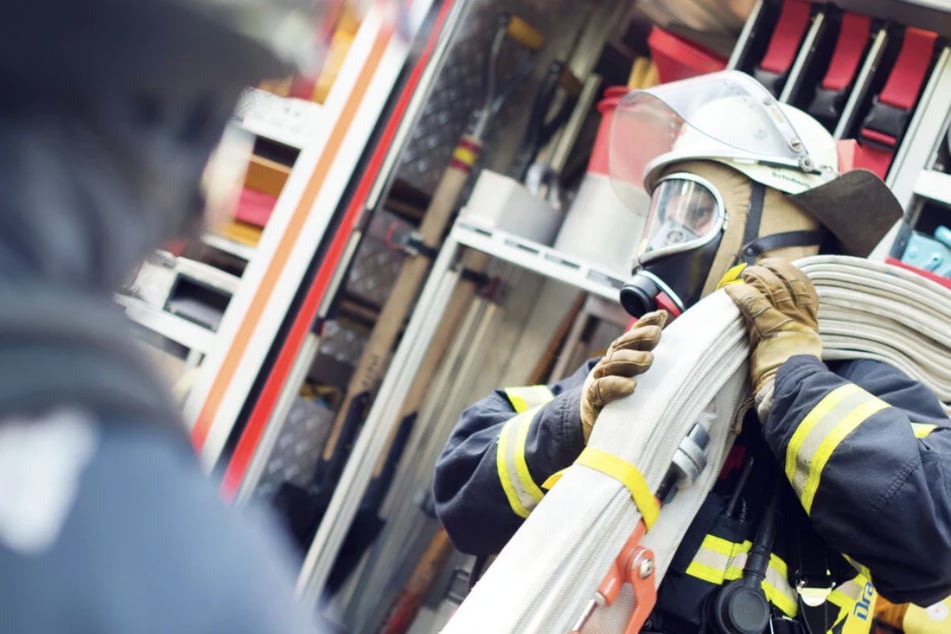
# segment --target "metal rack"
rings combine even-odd
[[[328,520],[321,524],[307,554],[298,582],[298,591],[306,602],[313,605],[318,600],[371,477],[372,470],[385,448],[386,440],[398,424],[404,396],[410,387],[462,272],[457,264],[464,249],[480,251],[510,265],[585,291],[595,296],[615,301],[624,282],[605,270],[537,243],[466,220],[458,220],[445,240],[412,316],[348,461],[326,513]],[[428,431],[420,430],[413,434],[425,437]]]
[[[946,47],[940,54],[921,96],[914,116],[910,122],[901,147],[896,155],[886,182],[906,211],[911,211],[916,196],[923,196],[941,201],[948,201],[951,197],[951,191],[938,192],[932,186],[940,183],[939,177],[945,175],[930,171],[937,157],[939,147],[944,142],[951,114],[951,47]]]
[[[923,91],[886,181],[905,211],[905,219],[894,226],[869,257],[880,261],[890,256],[899,258],[904,249],[903,236],[915,223],[924,198],[951,206],[951,190],[947,186],[951,181],[947,174],[933,170],[940,146],[944,143],[951,119],[951,47],[945,47],[939,55],[929,79]]]
[[[924,170],[919,175],[914,186],[914,191],[915,195],[951,206],[951,175],[946,173],[932,170]]]
[[[325,119],[322,112],[323,108],[321,104],[311,101],[278,96],[256,88],[248,88],[242,98],[236,110],[236,116],[242,128],[256,136],[263,137],[300,150],[306,147],[311,139],[316,136]]]
[[[202,354],[206,354],[215,336],[214,332],[180,317],[159,309],[141,300],[125,295],[117,295],[115,299],[125,310],[126,314],[131,320],[192,351]]]
[[[287,419],[291,404],[319,349],[320,338],[311,326],[326,317],[336,291],[343,285],[346,272],[363,237],[363,229],[355,227],[356,220],[381,205],[385,190],[390,182],[400,155],[410,140],[410,134],[429,97],[452,42],[451,36],[467,6],[466,0],[455,0],[444,3],[440,9],[426,49],[416,62],[383,131],[378,145],[348,207],[346,218],[355,226],[351,235],[341,235],[339,229],[335,241],[340,242],[341,256],[329,279],[320,280],[321,275],[317,275],[299,308],[295,310],[292,333],[284,344],[277,361],[270,370],[260,399],[251,414],[248,427],[258,430],[257,435],[245,435],[239,442],[239,451],[245,441],[251,457],[242,464],[233,457],[225,473],[224,491],[226,496],[234,495],[237,503],[244,503],[251,499]],[[261,405],[261,400],[274,397],[269,407]],[[294,329],[303,334],[295,342]]]
[[[251,250],[209,238],[212,245],[247,259],[248,263],[199,370],[184,407],[186,420],[192,425],[192,439],[205,468],[210,470],[217,462],[316,252],[329,240],[328,230],[337,214],[338,204],[409,54],[410,43],[399,35],[385,6],[374,4],[364,18],[324,106],[250,90],[244,104],[243,125],[256,133],[301,150],[256,248]],[[425,10],[431,3],[425,0],[417,0],[418,8]]]
[[[255,252],[255,248],[213,233],[205,233],[201,239],[207,245],[225,253],[232,255],[246,261],[250,261],[253,257]]]

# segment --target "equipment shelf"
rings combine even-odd
[[[385,449],[387,439],[399,424],[404,395],[409,391],[419,368],[444,315],[456,284],[462,275],[458,262],[466,248],[484,252],[503,263],[529,271],[609,300],[616,301],[623,281],[612,274],[584,261],[541,244],[475,222],[470,217],[457,220],[441,248],[388,370],[354,446],[327,510],[307,553],[298,582],[298,592],[311,604],[319,598],[372,476],[373,469]]]
[[[951,205],[951,175],[945,173],[932,170],[923,170],[919,175],[915,184],[914,190],[916,195],[947,205]]]
[[[303,149],[318,131],[325,118],[322,105],[313,101],[279,96],[256,88],[249,88],[245,93],[237,109],[237,114],[241,127],[254,135],[263,137],[297,149]]]
[[[225,253],[235,256],[246,261],[250,261],[254,255],[255,248],[213,233],[204,233],[201,239],[205,244]]]
[[[127,316],[135,322],[193,351],[205,354],[216,333],[180,317],[159,309],[139,299],[126,295],[118,295],[114,298],[125,310]]]

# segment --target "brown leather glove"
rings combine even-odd
[[[645,372],[653,362],[652,351],[660,339],[661,331],[667,320],[668,314],[664,309],[643,315],[632,328],[613,341],[604,355],[592,369],[586,379],[583,387],[580,408],[582,429],[586,443],[602,408],[608,403],[633,393],[636,387],[636,376]]]
[[[725,287],[726,292],[738,307],[747,325],[751,348],[751,377],[757,409],[761,420],[765,421],[772,407],[774,382],[778,368],[791,356],[806,354],[821,358],[822,346],[818,331],[817,316],[818,298],[812,282],[790,262],[776,258],[767,258],[757,265],[747,268],[742,274],[743,284],[732,284]]]

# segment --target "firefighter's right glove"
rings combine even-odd
[[[727,285],[725,290],[741,312],[748,330],[751,350],[750,370],[755,402],[761,422],[766,420],[772,408],[775,377],[780,366],[791,357],[797,355],[812,355],[821,360],[822,347],[817,322],[818,299],[814,286],[805,274],[788,261],[776,258],[767,258],[757,265],[747,268],[742,274],[743,283]]]
[[[652,351],[660,340],[661,331],[667,320],[668,315],[666,311],[660,310],[646,314],[637,321],[632,328],[616,339],[588,375],[583,386],[580,407],[580,414],[584,439],[587,443],[596,420],[602,408],[608,403],[633,393],[637,383],[635,377],[645,372],[653,362]]]

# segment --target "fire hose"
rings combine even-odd
[[[455,614],[443,632],[534,632],[637,633],[651,610],[670,561],[720,471],[751,400],[748,384],[746,333],[737,309],[725,293],[717,292],[701,301],[666,328],[650,371],[638,379],[638,391],[605,407],[581,457],[561,475]],[[826,360],[872,358],[887,362],[928,386],[951,413],[951,290],[897,267],[845,256],[817,256],[796,262],[815,284],[820,297],[819,322]],[[661,509],[655,497],[674,465],[681,465],[677,492]],[[702,437],[707,441],[702,459],[693,455]]]

